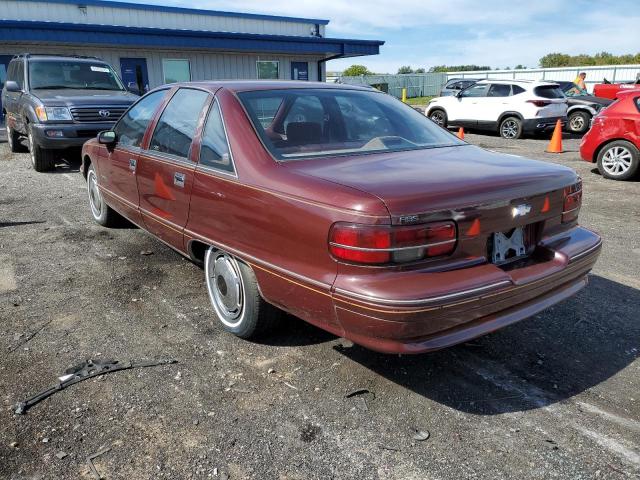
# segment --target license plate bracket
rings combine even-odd
[[[497,232],[493,233],[492,244],[492,263],[498,265],[527,256],[527,249],[525,243],[524,227],[516,227],[509,233]]]

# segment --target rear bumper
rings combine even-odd
[[[334,304],[338,320],[344,330],[344,336],[370,349],[388,353],[421,353],[436,350],[464,342],[527,318],[573,295],[587,284],[587,276],[602,249],[599,235],[577,226],[570,232],[544,241],[542,246],[551,252],[552,260],[505,272],[493,265],[471,267],[461,272],[459,284],[476,285],[460,291],[454,284],[447,285],[450,291],[431,296],[427,290],[421,298],[384,299],[371,297],[335,287]],[[368,280],[367,289],[371,291],[377,288]],[[430,282],[426,278],[434,273],[424,273],[424,282]],[[396,282],[403,283],[403,278],[396,278]],[[421,281],[413,275],[412,281]]]
[[[114,125],[113,121],[108,123],[90,123],[84,124],[76,123],[70,124],[32,124],[34,139],[41,148],[46,149],[62,149],[81,146],[88,140],[96,137],[97,133],[104,130],[111,130]]]
[[[567,121],[567,116],[561,116],[557,117],[549,117],[543,118],[525,119],[523,122],[523,133],[540,133],[546,131],[553,130],[555,127],[558,120],[560,120],[563,129],[566,125]]]

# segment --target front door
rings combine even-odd
[[[485,115],[484,108],[488,86],[487,84],[476,84],[464,90],[450,102],[452,103],[451,109],[447,109],[447,113],[450,121],[456,125],[472,128],[477,126],[479,120],[483,120]]]
[[[168,90],[164,89],[156,91],[141,99],[128,110],[117,123],[114,129],[116,133],[116,143],[114,147],[107,150],[106,158],[99,161],[97,166],[99,186],[107,198],[110,205],[136,223],[141,224],[138,189],[136,179],[136,172],[142,144],[149,125],[157,112]]]
[[[149,90],[148,73],[146,59],[144,58],[120,58],[121,73],[123,81],[128,90],[141,96]]]
[[[309,80],[308,67],[308,62],[291,62],[291,76],[292,80],[296,80],[307,81]]]
[[[204,106],[211,98],[208,92],[190,88],[181,88],[173,95],[156,124],[148,149],[141,151],[138,162],[136,175],[140,201],[140,210],[145,225],[149,231],[179,250],[183,250],[183,231],[187,222],[194,174],[196,163],[191,147],[197,130],[201,128]]]
[[[8,65],[12,57],[7,55],[0,55],[0,92],[4,86],[5,80],[6,82],[6,77]],[[0,98],[0,124],[3,124],[4,120],[3,112],[2,108],[1,97]]]

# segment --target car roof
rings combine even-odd
[[[499,84],[520,84],[526,86],[537,86],[558,85],[558,82],[539,80],[532,80],[510,79],[484,79],[477,82],[477,83],[482,84],[490,83]]]
[[[37,54],[20,54],[16,56],[12,59],[25,58],[29,60],[48,61],[73,61],[89,63],[97,63],[106,64],[106,62],[96,57],[65,55]]]
[[[225,80],[223,81],[202,81],[182,82],[175,84],[171,84],[171,87],[177,86],[182,87],[197,87],[206,89],[212,91],[222,88],[233,92],[271,90],[298,89],[316,89],[337,90],[376,91],[369,86],[364,86],[332,83],[288,80]]]

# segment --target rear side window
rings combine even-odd
[[[640,111],[640,97],[638,97],[635,99],[635,103],[638,110]]]
[[[153,116],[167,91],[168,90],[160,90],[151,93],[142,98],[124,114],[117,124],[114,129],[116,133],[118,143],[120,146],[133,147],[139,147],[141,143],[147,128]]]
[[[205,126],[202,138],[200,153],[200,164],[206,166],[232,173],[234,172],[234,167],[232,163],[226,134],[218,102],[217,101],[212,104]]]
[[[548,85],[550,86],[539,86],[534,88],[534,94],[538,96],[543,98],[554,99],[564,98],[564,95],[562,91],[559,86],[552,85],[554,86]]]
[[[208,93],[204,91],[184,88],[177,91],[164,110],[156,127],[150,145],[150,150],[168,154],[183,158],[188,158],[191,145],[202,109],[208,97]]]
[[[526,90],[523,88],[517,85],[512,85],[512,95],[517,95],[525,92]]]
[[[511,85],[505,84],[492,84],[489,89],[487,97],[507,97],[511,95]]]

